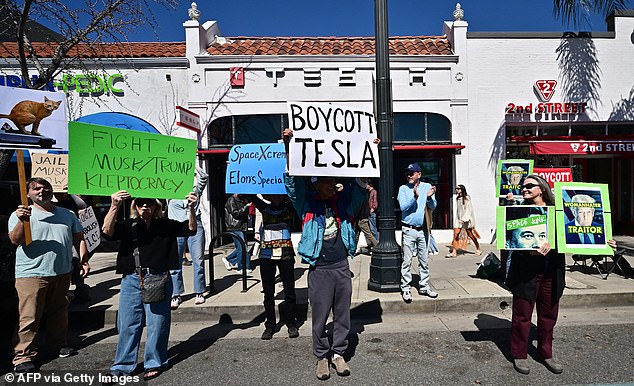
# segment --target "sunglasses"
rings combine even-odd
[[[151,207],[149,206],[154,206],[156,203],[156,201],[152,200],[137,200],[136,202],[136,206],[141,207],[146,206]]]
[[[540,186],[537,184],[529,183],[522,185],[522,189],[530,190],[531,189],[535,187],[536,187]]]

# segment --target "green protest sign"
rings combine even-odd
[[[69,193],[109,196],[118,190],[126,190],[134,197],[161,198],[184,198],[193,188],[197,142],[194,140],[76,122],[69,122],[69,150],[68,189]]]

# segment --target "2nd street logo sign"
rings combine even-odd
[[[543,102],[549,102],[555,92],[555,88],[557,84],[557,80],[537,80],[534,87],[538,95]]]

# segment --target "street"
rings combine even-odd
[[[632,335],[634,307],[621,308],[562,310],[555,332],[555,352],[565,367],[564,374],[554,375],[535,360],[536,348],[529,349],[531,374],[525,375],[517,374],[509,360],[509,310],[492,313],[427,315],[412,313],[364,315],[354,319],[350,338],[351,376],[344,378],[337,376],[333,370],[329,381],[318,381],[314,374],[315,362],[311,354],[310,325],[305,322],[300,329],[300,339],[287,339],[285,326],[270,342],[258,339],[263,329],[259,319],[242,322],[233,321],[225,314],[219,322],[173,323],[169,353],[172,368],[150,383],[158,385],[243,385],[248,384],[285,385],[310,384],[401,385],[446,384],[458,385],[583,384],[634,383],[634,333]],[[41,366],[42,374],[63,375],[69,371],[79,380],[82,373],[96,375],[98,371],[106,373],[113,357],[116,345],[116,331],[111,325],[99,330],[75,335],[72,339],[80,350],[77,356],[64,359],[55,359]]]

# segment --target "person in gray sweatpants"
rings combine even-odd
[[[315,372],[318,379],[323,380],[330,378],[330,365],[335,368],[336,373],[341,376],[350,376],[350,369],[343,356],[348,346],[347,336],[350,330],[350,308],[352,292],[352,284],[348,256],[354,257],[356,249],[355,217],[366,196],[365,185],[358,179],[345,181],[341,189],[337,189],[337,179],[327,176],[312,177],[309,183],[306,179],[285,174],[285,185],[289,198],[302,221],[302,235],[296,249],[303,262],[310,265],[308,276],[309,300],[312,312],[312,326],[313,352],[317,359]],[[325,325],[332,309],[333,314],[332,345],[327,335]],[[283,134],[288,161],[288,145],[293,133],[291,129],[286,129]]]

